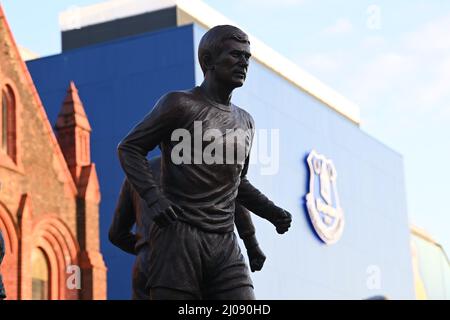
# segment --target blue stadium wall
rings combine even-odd
[[[261,175],[262,164],[251,164],[249,175],[251,181],[274,201],[293,213],[293,226],[287,234],[279,236],[268,222],[254,217],[259,243],[268,257],[262,272],[252,274],[258,299],[345,299],[349,298],[360,299],[382,294],[392,298],[414,298],[402,157],[362,131],[354,124],[253,59],[245,86],[235,91],[233,102],[252,113],[258,129],[279,129],[280,143],[279,170],[275,175]],[[54,124],[70,80],[75,81],[93,129],[91,141],[92,157],[97,166],[102,196],[100,211],[101,247],[108,269],[108,299],[128,299],[131,294],[131,270],[133,258],[111,245],[108,240],[108,230],[122,180],[124,176],[117,159],[116,147],[121,138],[148,112],[160,96],[170,90],[187,89],[202,82],[202,73],[196,61],[196,48],[204,30],[196,24],[173,28],[73,50],[57,55],[31,61],[27,64],[50,119]],[[310,224],[305,205],[309,174],[305,159],[313,148],[333,160],[338,173],[337,186],[346,221],[342,238],[335,244],[328,246],[319,240]],[[373,288],[373,277],[379,280]]]

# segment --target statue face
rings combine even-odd
[[[249,64],[249,60],[251,55],[250,51],[250,47],[248,43],[229,39],[222,44],[222,49],[219,55],[215,59],[214,67],[215,65],[214,71],[215,79],[224,85],[233,88],[240,87],[244,84]]]

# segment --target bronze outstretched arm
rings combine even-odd
[[[118,154],[121,165],[130,183],[143,200],[145,201],[148,207],[159,206],[158,210],[161,214],[155,217],[155,222],[161,226],[165,226],[176,220],[178,209],[175,205],[171,203],[160,193],[152,171],[149,162],[146,157],[148,153],[157,147],[163,140],[168,138],[173,129],[177,128],[180,115],[178,104],[175,94],[167,94],[161,98],[151,112],[145,116],[145,118],[133,128],[129,134],[119,143],[118,150]]]
[[[277,206],[254,186],[249,181],[246,176],[249,162],[247,158],[241,177],[241,182],[238,189],[238,194],[236,199],[239,203],[252,212],[274,224],[278,233],[281,234],[285,233],[290,227],[292,220],[292,215],[287,211]]]
[[[138,193],[147,203],[149,207],[157,201],[161,196],[158,189],[158,185],[155,181],[154,176],[147,158],[147,154],[158,146],[170,133],[170,128],[174,124],[173,117],[174,111],[173,109],[174,103],[170,103],[170,97],[167,95],[160,99],[150,113],[147,114],[142,121],[137,124],[118,145],[118,154],[121,165],[130,183]]]
[[[252,272],[261,270],[264,264],[266,257],[260,248],[256,237],[255,230],[251,217],[250,212],[238,203],[236,203],[235,216],[235,222],[236,228],[240,237],[243,241],[246,248],[247,253],[249,260],[250,268]]]
[[[119,197],[109,231],[109,238],[110,242],[125,252],[136,255],[136,241],[137,243],[136,235],[131,231],[136,221],[135,207],[133,201],[131,187],[127,179],[125,179],[122,185]]]

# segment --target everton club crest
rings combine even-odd
[[[342,208],[340,206],[338,194],[336,185],[337,173],[332,160],[329,159],[313,150],[308,154],[307,161],[310,171],[309,192],[306,196],[307,209],[314,228],[320,238],[327,244],[331,244],[336,242],[341,237],[344,226],[344,217]]]

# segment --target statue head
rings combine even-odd
[[[222,84],[233,88],[242,86],[245,80],[249,64],[250,55],[250,43],[247,34],[238,28],[230,25],[220,25],[214,27],[205,33],[200,42],[198,52],[198,57],[200,65],[204,74],[205,78],[209,78],[222,83]]]

